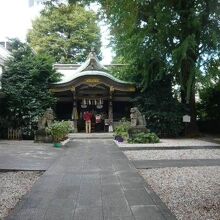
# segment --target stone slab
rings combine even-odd
[[[90,139],[78,139],[70,142],[65,149],[63,154],[57,159],[34,185],[32,189],[15,208],[7,219],[25,219],[52,220],[56,219],[93,220],[132,220],[151,219],[170,220],[173,215],[164,204],[148,186],[144,180],[138,173],[134,166],[123,154],[120,150],[118,151],[116,146],[112,140]],[[105,160],[108,166],[103,166]]]
[[[129,189],[124,191],[125,195],[126,198],[130,206],[139,205],[154,205],[154,203],[152,199],[145,189],[145,188],[141,189]]]
[[[19,170],[27,170],[31,171],[38,170],[48,170],[51,165],[64,151],[64,149],[60,149],[54,148],[52,144],[36,143],[32,141],[6,141],[2,140],[1,142],[0,140],[0,169],[1,171],[10,170],[14,171]]]
[[[134,160],[133,162],[134,166],[138,169],[146,169],[155,168],[174,167],[183,167],[202,166],[220,166],[220,159],[186,159],[182,160]]]
[[[144,220],[148,219],[153,220],[159,220],[164,219],[164,217],[163,215],[157,207],[158,206],[152,205],[154,206],[139,205],[135,205],[137,206],[131,206],[131,208],[136,220]]]
[[[144,150],[175,150],[192,149],[220,149],[220,147],[218,146],[174,146],[172,147],[122,147],[121,150],[124,151],[134,151],[141,150],[139,151]]]

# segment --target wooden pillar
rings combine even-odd
[[[73,96],[73,103],[72,116],[73,124],[74,132],[78,132],[77,123],[78,118],[77,105],[76,95],[75,88],[73,88],[71,89]]]
[[[112,103],[113,105],[112,101],[112,97],[114,89],[111,85],[110,90],[109,101],[108,112],[109,126],[109,132],[113,132],[113,108]]]

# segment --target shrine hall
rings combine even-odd
[[[61,73],[61,80],[58,82],[51,85],[50,89],[57,98],[57,102],[55,110],[55,115],[58,120],[73,120],[74,132],[81,132],[85,131],[85,124],[83,118],[84,112],[88,111],[93,114],[92,125],[92,132],[111,132],[120,120],[125,117],[129,119],[130,113],[130,109],[132,106],[132,98],[136,90],[135,84],[117,79],[109,73],[109,68],[115,65],[109,65],[105,66],[101,64],[94,52],[91,51],[86,61],[82,65],[74,64],[55,64],[54,66],[57,72]]]

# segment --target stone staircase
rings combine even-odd
[[[70,133],[69,136],[70,139],[113,139],[113,133],[109,133],[111,132],[107,133]]]

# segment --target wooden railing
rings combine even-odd
[[[8,128],[8,139],[11,140],[21,140],[22,138],[22,133],[21,129],[16,129]]]

